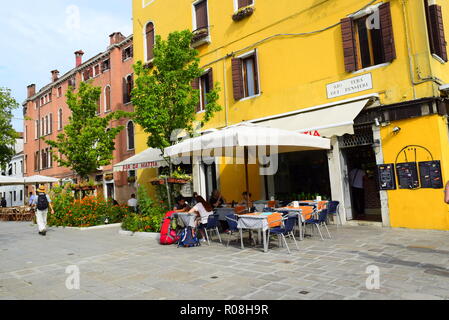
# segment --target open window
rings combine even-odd
[[[123,78],[123,103],[126,104],[131,102],[131,95],[134,84],[133,81],[133,75],[129,75],[125,78]]]
[[[235,100],[240,100],[244,98],[255,96],[260,94],[259,82],[258,65],[257,52],[256,50],[251,53],[238,58],[232,59],[232,66],[233,86],[234,96]]]
[[[104,96],[105,94],[105,110],[106,112],[111,111],[111,88],[109,85],[105,87]]]
[[[199,78],[194,81],[192,85],[194,89],[198,89],[200,92],[200,100],[198,106],[197,104],[196,112],[200,112],[204,111],[207,104],[208,103],[207,98],[207,94],[212,90],[214,85],[213,78],[213,73],[212,69],[209,69]]]
[[[134,128],[134,123],[131,121],[129,121],[127,125],[127,142],[128,150],[133,150],[135,149],[135,145]]]
[[[133,46],[130,46],[128,47],[124,49],[123,48],[122,55],[122,61],[125,61],[132,58],[133,56]]]
[[[391,13],[390,4],[389,2],[376,7],[373,11],[368,14],[357,14],[352,17],[346,18],[341,20],[345,66],[346,72],[352,72],[362,69],[381,64],[391,62],[396,58],[396,54]]]

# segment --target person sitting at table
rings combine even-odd
[[[213,214],[213,209],[210,203],[206,202],[203,197],[202,197],[198,195],[194,198],[197,202],[197,204],[188,212],[191,214],[196,214],[198,217],[198,228],[202,236],[201,242],[205,242],[206,241],[206,237],[205,232],[204,230],[207,224],[209,216]]]
[[[180,212],[185,212],[189,210],[190,208],[186,202],[186,199],[183,197],[181,196],[177,198],[176,203],[174,207],[173,211]]]
[[[255,210],[254,204],[251,198],[252,196],[252,194],[248,192],[243,192],[242,195],[242,199],[239,203],[239,205],[246,206],[244,207],[249,208],[250,212],[254,212]]]
[[[220,207],[226,202],[224,198],[222,196],[219,190],[214,190],[209,200],[209,202],[212,206],[214,209],[218,207]]]

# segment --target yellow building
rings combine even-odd
[[[151,61],[154,34],[166,38],[171,31],[189,29],[195,33],[193,46],[199,50],[202,65],[207,72],[201,79],[200,88],[207,91],[211,80],[221,84],[220,104],[224,107],[205,128],[221,128],[244,121],[331,138],[332,150],[328,152],[308,152],[282,155],[279,160],[279,172],[274,176],[259,176],[257,166],[250,167],[250,188],[254,199],[290,199],[317,193],[340,201],[344,223],[361,220],[377,221],[385,226],[449,230],[449,213],[443,197],[443,187],[449,168],[449,143],[447,119],[449,80],[444,25],[449,23],[449,5],[441,0],[386,0],[382,1],[356,0],[284,0],[272,1],[250,0],[133,0],[133,8],[135,60]],[[228,201],[239,200],[245,188],[242,165],[217,165],[195,167],[195,190],[205,196],[216,186]],[[136,135],[138,152],[146,149],[146,136],[139,130]],[[155,171],[140,172],[139,181],[144,184]],[[355,170],[356,166],[364,170],[364,174]],[[362,184],[364,192],[357,189]]]

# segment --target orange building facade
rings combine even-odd
[[[135,111],[130,101],[130,95],[133,85],[133,36],[126,37],[118,32],[110,35],[110,44],[107,50],[84,62],[82,50],[75,52],[75,67],[60,77],[58,69],[51,72],[52,81],[37,92],[34,84],[27,87],[27,98],[23,105],[24,117],[24,176],[41,175],[54,177],[64,181],[76,182],[77,178],[75,173],[69,169],[58,165],[51,155],[52,149],[44,140],[55,140],[67,124],[71,113],[66,103],[66,94],[70,85],[76,89],[81,81],[92,81],[93,85],[101,88],[101,95],[98,108],[98,115],[104,116],[111,112],[119,110],[130,112]],[[95,179],[98,192],[106,197],[115,199],[120,203],[125,203],[132,193],[136,192],[134,177],[134,172],[113,172],[113,165],[125,160],[135,154],[134,133],[134,123],[129,119],[123,119],[111,122],[111,127],[122,125],[126,128],[120,132],[115,141],[115,148],[111,165],[102,167],[91,178]]]

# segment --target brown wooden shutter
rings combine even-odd
[[[214,88],[213,70],[212,68],[211,68],[208,72],[208,77],[209,87],[209,91],[213,90]]]
[[[52,113],[50,113],[49,118],[50,130],[50,134],[54,133],[53,132],[53,117]]]
[[[237,58],[233,58],[235,59],[232,59],[232,70],[233,86],[234,100],[238,100],[242,99],[244,94],[243,89],[243,85],[242,64],[242,60]]]
[[[446,62],[448,61],[447,48],[447,43],[445,37],[444,26],[441,6],[437,5],[430,5],[429,8],[430,21],[431,25],[431,32],[432,32],[431,36],[433,39],[433,52],[441,58]]]
[[[392,20],[390,2],[381,5],[379,8],[380,21],[382,38],[384,57],[384,62],[390,62],[396,59],[396,54],[394,37]]]
[[[253,2],[253,0],[238,0],[238,9],[251,5]]]
[[[200,78],[197,78],[192,81],[192,88],[195,90],[199,90],[200,84]],[[200,103],[200,101],[199,101],[195,109],[195,112],[199,112],[201,108]],[[202,94],[198,92],[199,97]]]
[[[147,61],[149,61],[153,59],[154,55],[153,51],[154,47],[154,27],[153,23],[149,23],[146,28],[146,35],[147,55]]]
[[[351,18],[345,18],[341,20],[342,38],[343,42],[344,58],[345,68],[346,72],[352,72],[357,70],[357,54],[355,38],[354,31],[354,26],[353,22]]]
[[[253,57],[254,63],[254,72],[255,88],[255,92],[256,94],[260,94],[259,82],[258,65],[258,59],[257,50],[256,50]]]
[[[207,6],[207,0],[205,0],[195,5],[196,17],[196,24],[197,30],[200,29],[209,27],[208,26]]]
[[[128,91],[126,78],[123,78],[122,81],[123,98],[123,102],[124,104],[128,103],[127,95],[127,91]]]

